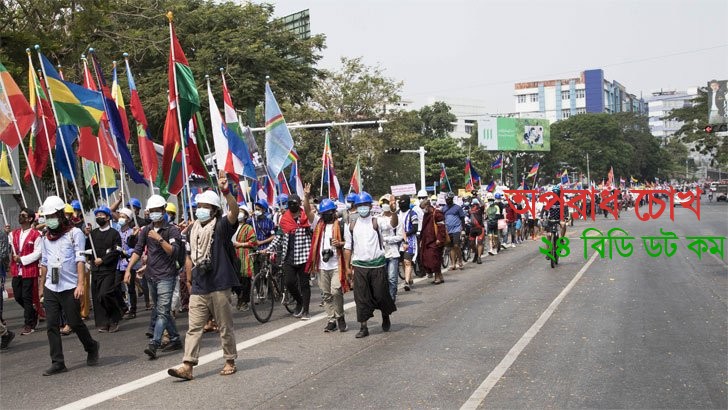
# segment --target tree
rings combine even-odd
[[[423,123],[423,134],[429,138],[445,138],[453,129],[452,123],[456,121],[457,117],[449,111],[452,109],[445,102],[437,101],[430,106],[426,106],[420,109],[419,115]]]
[[[681,108],[673,109],[665,118],[670,120],[683,122],[683,125],[676,133],[680,141],[693,147],[690,149],[702,154],[711,156],[711,165],[715,166],[718,165],[724,166],[728,165],[728,142],[725,137],[720,137],[715,133],[705,133],[704,128],[707,124],[708,102],[708,93],[704,90],[699,90],[696,98],[692,100],[691,104]]]

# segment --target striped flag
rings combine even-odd
[[[322,178],[321,195],[323,195],[323,183],[325,182],[328,189],[329,198],[333,198],[334,199],[339,198],[342,203],[343,201],[343,193],[341,190],[338,179],[336,176],[330,144],[330,139],[328,129],[325,136],[325,141],[322,159],[323,168],[322,169]]]
[[[240,174],[249,178],[256,178],[256,174],[255,167],[252,161],[252,157],[249,149],[245,141],[245,137],[237,115],[228,89],[226,83],[224,73],[222,73],[222,81],[224,108],[224,120],[227,127],[231,132],[228,137],[229,150],[237,160],[235,164],[236,171],[240,166]]]
[[[37,76],[31,58],[29,54],[29,103],[34,112],[34,122],[31,129],[28,146],[28,160],[29,164],[24,177],[26,181],[30,181],[30,171],[37,177],[41,177],[48,163],[49,158],[51,154],[50,150],[55,144],[56,123],[53,115],[51,103],[46,94]]]
[[[501,153],[496,160],[492,163],[491,168],[492,169],[499,169],[502,167],[503,161],[503,157]]]
[[[294,147],[294,143],[278,104],[268,82],[266,82],[265,89],[265,120],[266,134],[265,139],[266,161],[270,175],[277,175],[289,164],[294,162],[290,155]]]
[[[299,197],[303,198],[305,194],[304,193],[303,185],[300,176],[298,168],[298,164],[297,161],[292,164],[289,182],[290,186]]]
[[[130,108],[134,119],[136,123],[137,138],[144,178],[151,181],[156,181],[158,174],[158,170],[159,166],[156,152],[155,151],[147,120],[129,64],[128,56],[125,56],[127,79],[130,91]]]
[[[232,140],[240,138],[233,133],[223,121],[222,117],[214,99],[209,80],[207,83],[211,125],[217,166],[228,174],[234,180],[239,181],[238,175],[243,174],[243,165],[239,158],[233,155],[229,148]]]
[[[8,185],[9,186],[13,186],[14,181],[13,180],[11,170],[10,172],[8,157],[9,153],[7,148],[7,144],[0,142],[0,181]]]
[[[494,181],[493,180],[487,185],[486,190],[486,191],[490,192],[494,192],[496,187],[496,185]]]
[[[362,179],[361,174],[359,158],[357,158],[357,162],[352,176],[350,182],[350,187],[352,191],[358,194],[362,191],[363,187]]]
[[[33,110],[13,79],[7,71],[5,67],[0,63],[0,140],[6,144],[12,149],[16,147],[31,128],[33,124],[35,116]],[[7,95],[7,100],[3,94]]]
[[[117,110],[119,111],[121,122],[123,134],[126,142],[128,143],[130,138],[130,132],[126,110],[124,101],[123,96],[121,90],[119,86],[117,72],[117,65],[116,61],[113,61],[112,78],[112,87],[111,92],[112,100],[115,102]]]
[[[528,174],[528,176],[529,178],[534,177],[537,173],[539,168],[539,164],[538,162],[534,164]]]

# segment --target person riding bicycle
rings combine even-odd
[[[561,200],[555,202],[550,208],[544,209],[547,221],[550,225],[551,221],[559,221],[560,227],[561,227],[560,232],[561,237],[565,237],[566,233],[566,214],[565,216],[566,211],[562,214],[562,209]],[[552,187],[552,193],[560,197],[561,192],[561,188],[558,186]],[[550,240],[551,238],[550,232],[547,228],[547,236]]]

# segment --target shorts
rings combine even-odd
[[[450,233],[448,234],[450,238],[451,242],[450,246],[453,247],[459,247],[461,244],[461,236],[460,232],[456,232],[458,233]]]
[[[412,261],[414,258],[414,254],[409,252],[402,252],[402,259],[408,261]]]
[[[495,223],[491,223],[490,221],[487,225],[488,235],[497,234],[499,231],[497,222]]]

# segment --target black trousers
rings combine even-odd
[[[97,328],[105,327],[120,321],[122,317],[122,312],[117,300],[116,272],[94,272],[92,275],[92,287],[93,304],[95,324]]]
[[[388,274],[385,266],[374,268],[365,268],[353,266],[354,284],[354,297],[356,305],[357,322],[365,322],[372,317],[375,309],[380,309],[383,315],[389,315],[397,310],[396,306],[389,292]]]
[[[24,324],[33,328],[37,325],[37,313],[33,304],[33,288],[36,284],[37,278],[25,278],[18,276],[12,278],[12,287],[15,300],[24,310]]]
[[[61,365],[65,364],[62,345],[62,340],[59,327],[54,325],[60,322],[60,317],[62,312],[64,313],[68,324],[76,334],[83,345],[86,352],[88,352],[95,348],[95,342],[80,315],[80,301],[74,298],[74,289],[61,292],[54,292],[45,287],[44,292],[44,306],[46,311],[47,329],[47,335],[49,343],[52,363]]]
[[[123,282],[125,271],[118,270],[116,274],[117,288],[118,294],[121,300],[119,306],[121,306],[123,311],[124,303],[123,297],[125,293],[124,289],[126,289],[126,294],[128,298],[130,307],[129,308],[130,313],[136,314],[137,310],[137,305],[138,297],[136,289],[136,270],[131,269],[131,283],[126,286]]]
[[[232,288],[239,299],[246,303],[250,303],[251,287],[251,278],[244,275],[240,279],[240,285]]]
[[[299,306],[302,307],[304,313],[309,313],[309,308],[311,291],[310,288],[310,277],[304,270],[306,264],[292,265],[286,263],[283,265],[283,269],[286,287]]]

